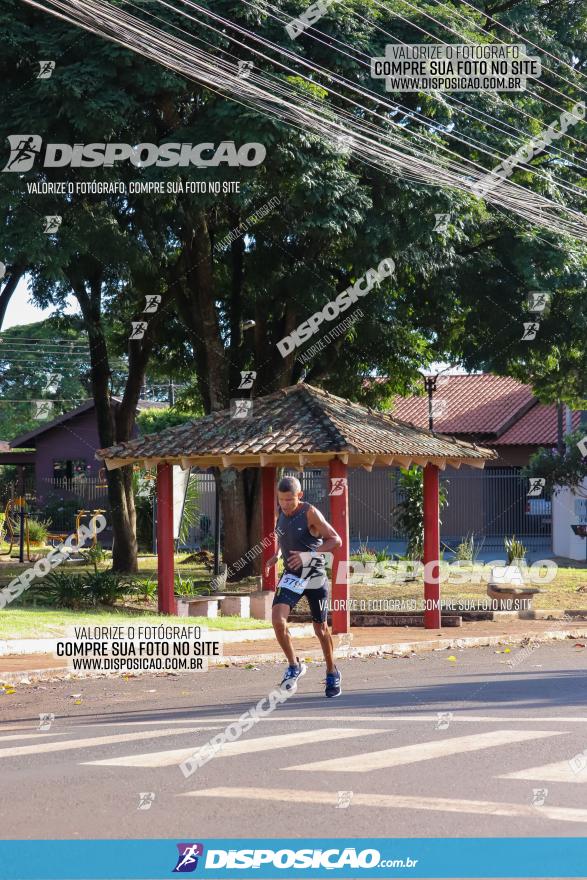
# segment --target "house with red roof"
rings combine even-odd
[[[520,468],[527,464],[531,455],[541,447],[553,447],[557,445],[557,406],[541,404],[534,395],[531,387],[512,378],[485,374],[455,374],[441,374],[437,381],[437,389],[433,396],[433,426],[435,431],[448,434],[494,448],[500,457],[487,463],[487,468]],[[395,417],[420,427],[428,427],[428,396],[398,397],[394,399],[392,412]],[[581,415],[577,412],[572,414],[572,429],[578,429]]]

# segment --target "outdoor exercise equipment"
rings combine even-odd
[[[78,547],[80,542],[80,528],[82,519],[87,516],[91,517],[90,521],[92,529],[92,547],[96,547],[97,541],[96,516],[106,513],[106,509],[98,509],[88,510],[82,509],[77,511],[75,528]]]
[[[30,550],[29,529],[28,524],[29,520],[29,516],[26,510],[26,499],[20,496],[7,501],[4,512],[4,520],[9,540],[9,550],[0,554],[3,555],[11,556],[14,544],[18,538],[19,544],[19,560],[24,563],[24,544],[26,540],[26,547],[27,561],[30,561]],[[16,521],[13,517],[15,511],[18,511],[18,526]]]

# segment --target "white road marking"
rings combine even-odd
[[[561,731],[549,731],[497,730],[489,732],[429,741],[372,752],[367,752],[309,763],[289,766],[283,769],[297,771],[355,772],[360,773],[463,753],[547,737],[562,735]]]
[[[155,725],[180,725],[193,724],[228,725],[236,720],[235,716],[214,716],[207,718],[196,717],[192,718],[169,719],[164,717],[151,720],[121,721],[88,721],[68,727],[69,732],[97,727],[116,728],[130,726]],[[515,723],[554,723],[558,724],[577,723],[587,723],[587,716],[542,716],[470,715],[459,711],[453,714],[451,724],[459,722],[473,722],[498,724]],[[348,722],[349,718],[348,714],[327,714],[305,715],[274,712],[271,716],[259,720],[268,723],[289,723],[293,721],[326,721],[332,723]],[[418,715],[414,714],[402,715],[352,715],[352,722],[408,722],[428,724],[438,721],[437,714]],[[11,733],[17,730],[31,731],[37,729],[29,723],[0,726],[0,733]],[[69,724],[74,718],[62,717],[55,720]]]
[[[171,732],[169,730],[149,731],[108,736],[86,738],[59,742],[41,742],[35,745],[8,747],[0,750],[0,758],[13,757],[87,748],[117,743],[157,738],[196,732],[206,728],[195,728],[191,727],[176,729]]]
[[[352,799],[352,807],[360,806],[393,809],[408,809],[480,814],[499,816],[554,819],[561,821],[587,823],[587,810],[571,808],[544,806],[539,808],[526,804],[502,803],[497,802],[444,798],[429,796],[386,795],[380,794],[362,794],[355,792]],[[306,790],[218,787],[182,793],[178,796],[209,797],[227,798],[238,803],[239,799],[245,799],[286,802],[295,808],[299,803],[337,805],[337,793],[331,792]]]
[[[26,733],[8,735],[0,737],[0,746],[7,741],[30,739],[37,739],[49,736],[61,736],[65,735],[64,732],[57,732],[39,731],[35,733],[26,734]]]
[[[578,772],[574,772],[568,760],[552,763],[544,765],[532,767],[524,770],[501,775],[496,778],[513,779],[534,780],[571,783],[587,783],[587,766]]]
[[[291,748],[298,745],[343,739],[371,734],[388,733],[390,729],[338,728],[325,728],[286,734],[281,734],[250,739],[242,739],[231,743],[227,742],[215,757],[227,757],[282,748]],[[95,765],[147,767],[162,767],[178,763],[192,756],[196,756],[200,749],[199,747],[186,748],[93,761],[83,763]]]

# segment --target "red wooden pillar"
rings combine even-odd
[[[269,574],[265,574],[265,562],[277,553],[277,537],[275,536],[269,541],[270,537],[275,530],[276,514],[276,489],[275,485],[276,467],[262,467],[261,471],[262,477],[262,538],[263,542],[262,559],[262,589],[275,591],[277,583],[277,565],[271,567]]]
[[[439,568],[440,543],[439,502],[439,467],[429,464],[424,467],[423,478],[423,510],[424,532],[424,550],[423,559],[425,567],[424,594],[425,601],[424,620],[424,626],[429,629],[441,627]]]
[[[329,489],[330,499],[330,519],[333,527],[342,538],[342,546],[333,550],[332,587],[331,593],[332,607],[332,633],[346,633],[350,631],[349,575],[349,546],[348,487],[348,466],[338,459],[332,459],[329,464],[330,485]]]
[[[171,464],[158,464],[157,469],[157,542],[158,564],[158,609],[161,614],[176,614],[176,604],[174,596],[174,550],[173,527],[173,473]]]

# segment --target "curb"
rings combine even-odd
[[[335,650],[334,655],[337,659],[352,659],[371,656],[380,657],[387,655],[393,658],[403,657],[413,653],[431,653],[436,651],[504,645],[522,645],[526,643],[535,644],[572,639],[587,639],[587,632],[583,630],[544,631],[531,636],[520,634],[516,635],[484,636],[457,638],[444,638],[422,641],[360,646],[349,650],[345,648]],[[123,673],[110,674],[72,673],[64,666],[0,673],[0,684],[31,684],[37,681],[48,680],[65,680],[91,678],[119,678]],[[257,664],[271,664],[284,662],[282,651],[261,654],[231,655],[209,660],[209,666],[240,666],[252,663]],[[304,651],[304,658],[314,661],[324,662],[322,653],[320,649]],[[130,677],[148,674],[168,676],[168,672],[156,673],[132,673]],[[173,677],[190,674],[188,672],[170,673]]]
[[[6,656],[18,656],[46,654],[55,654],[57,643],[67,637],[64,635],[58,638],[0,640],[0,660]],[[234,642],[244,642],[265,639],[273,636],[273,628],[262,628],[249,630],[220,630],[208,629],[207,633],[208,637],[219,635],[218,641],[226,644]],[[293,626],[289,629],[294,637],[303,637],[312,635],[313,631],[311,624]]]

